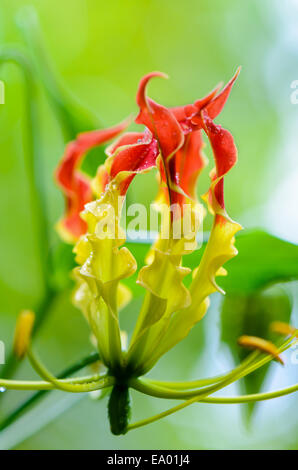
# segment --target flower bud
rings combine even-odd
[[[15,331],[14,342],[13,349],[16,356],[21,359],[25,356],[31,341],[31,337],[35,319],[35,313],[29,310],[24,310],[20,312],[17,321]]]

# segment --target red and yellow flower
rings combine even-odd
[[[149,81],[154,77],[166,77],[161,72],[152,72],[141,79],[137,94],[139,113],[134,122],[144,127],[139,132],[127,132],[118,136],[129,125],[127,121],[109,129],[82,134],[68,146],[56,174],[56,178],[66,197],[66,212],[59,224],[60,231],[68,241],[77,241],[75,250],[80,267],[75,270],[78,283],[75,300],[87,317],[98,342],[100,353],[109,367],[116,367],[117,361],[124,362],[137,373],[142,373],[152,367],[159,357],[187,335],[191,328],[205,315],[209,302],[209,294],[219,289],[215,281],[217,275],[226,274],[222,264],[237,254],[234,244],[234,235],[241,227],[230,219],[226,212],[224,200],[224,178],[237,161],[237,150],[231,133],[213,121],[222,111],[238,74],[239,70],[221,92],[218,87],[205,97],[185,106],[173,108],[167,108],[148,97],[146,92]],[[203,153],[203,133],[207,136],[213,152],[215,165],[210,174],[211,180],[210,188],[203,197],[214,217],[213,227],[200,264],[193,273],[193,280],[188,290],[182,280],[191,271],[182,266],[182,255],[190,253],[194,248],[185,250],[184,243],[187,234],[182,233],[181,240],[176,240],[171,230],[168,240],[159,239],[152,248],[148,263],[138,273],[138,283],[146,289],[145,298],[127,354],[123,357],[118,318],[118,309],[130,297],[121,281],[137,269],[135,260],[124,244],[125,238],[119,224],[122,203],[128,188],[137,174],[157,168],[160,176],[159,200],[182,209],[171,216],[172,225],[176,217],[184,217],[184,205],[190,203],[192,214],[204,212],[196,196],[197,180],[207,161]],[[87,151],[96,146],[103,144],[118,137],[106,150],[107,158],[92,181],[81,172],[81,163]],[[112,233],[109,227],[105,237],[99,236],[99,227],[105,222],[107,205],[111,207],[116,215],[116,230]]]

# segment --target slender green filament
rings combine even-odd
[[[36,356],[29,347],[28,353],[28,357],[33,367],[39,375],[52,384],[56,388],[61,390],[70,392],[74,393],[89,392],[112,386],[115,382],[114,378],[107,375],[98,378],[98,377],[94,380],[90,381],[90,379],[84,381],[78,382],[72,382],[60,380],[55,377],[50,373]]]
[[[261,359],[254,362],[236,373],[235,374],[213,386],[197,391],[197,395],[187,400],[180,404],[152,417],[139,421],[128,426],[128,431],[154,422],[187,407],[196,402],[201,402],[206,399],[207,399],[210,394],[214,393],[223,388],[245,376],[267,363],[274,359],[271,355],[267,355]],[[278,397],[297,390],[297,384],[289,388],[272,393],[278,394]],[[289,348],[291,341],[295,338],[295,334],[279,347],[278,354]],[[252,398],[248,401],[260,401]],[[167,390],[160,388],[161,393]],[[148,393],[149,387],[147,384],[146,392]],[[164,393],[164,398],[174,398],[170,396],[166,397]],[[266,399],[272,398],[267,396]],[[168,390],[169,394],[172,390]],[[133,387],[135,384],[132,384]]]
[[[260,393],[235,397],[209,397],[214,393],[239,380],[274,359],[272,355],[265,355],[256,351],[250,355],[237,367],[233,370],[220,376],[189,382],[163,382],[142,378],[128,380],[128,386],[146,395],[168,399],[183,399],[183,402],[161,413],[129,425],[126,430],[131,430],[149,424],[174,413],[196,402],[211,404],[236,404],[268,400],[284,396],[294,392],[298,391],[298,384],[272,392]],[[52,390],[57,389],[74,393],[90,392],[111,387],[117,382],[116,378],[107,374],[102,375],[98,374],[64,379],[58,379],[50,373],[29,347],[28,357],[33,367],[45,381],[30,381],[0,380],[0,386],[10,390]],[[289,348],[295,334],[284,342],[278,349],[278,353],[281,353]]]

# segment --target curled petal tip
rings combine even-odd
[[[241,71],[242,67],[243,66],[238,66],[238,68],[237,68],[235,73],[231,79],[228,85],[230,85],[234,84],[234,83],[238,77]]]
[[[231,87],[234,83],[238,77],[241,71],[242,66],[238,66],[238,68],[237,68],[235,73],[228,83],[226,87],[227,88]]]
[[[149,79],[155,77],[159,77],[167,79],[169,78],[168,74],[167,74],[163,72],[158,71],[154,71],[150,73],[147,76]]]
[[[160,76],[160,77],[165,79],[169,79],[171,77],[167,74],[162,72]]]
[[[243,66],[238,66],[235,73],[230,80],[228,84],[229,86],[229,84],[233,84],[235,82],[239,75],[241,71],[242,67]]]
[[[131,113],[124,119],[120,122],[118,126],[119,126],[119,133],[121,132],[120,129],[121,127],[122,131],[123,131],[132,124],[133,120],[134,122],[135,114],[133,113]]]
[[[196,101],[195,102],[194,104],[197,109],[200,110],[206,106],[213,100],[223,86],[223,82],[221,80],[221,82],[217,84],[209,94],[203,98]]]
[[[142,77],[139,83],[138,91],[136,101],[137,99],[137,103],[141,108],[145,103],[145,95],[146,87],[148,83],[151,78],[158,77],[167,79],[169,77],[165,73],[157,71],[154,71]]]
[[[157,71],[153,71],[143,76],[140,81],[140,88],[143,84],[143,86],[146,86],[149,81],[150,80],[155,77],[158,77],[166,79],[170,78],[168,76],[168,75],[162,72]]]
[[[127,127],[133,122],[135,117],[135,113],[131,113],[130,115],[126,117],[123,121],[123,123],[126,123],[127,125]]]
[[[211,93],[214,93],[214,95],[218,93],[220,89],[224,86],[224,82],[222,81],[220,81],[214,88]]]

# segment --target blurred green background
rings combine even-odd
[[[170,81],[156,80],[150,85],[150,95],[165,105],[182,105],[200,98],[222,80],[226,82],[241,64],[242,71],[219,122],[233,132],[239,151],[239,162],[225,180],[228,213],[245,227],[260,227],[298,244],[298,178],[297,155],[298,142],[297,123],[298,107],[291,103],[291,83],[298,78],[298,2],[294,0],[253,0],[249,2],[236,0],[134,0],[105,2],[97,0],[2,0],[0,8],[0,45],[13,44],[29,50],[17,24],[26,14],[26,6],[36,7],[45,46],[56,75],[68,91],[105,126],[113,125],[131,113],[136,113],[135,95],[139,77],[155,69],[169,74]],[[249,428],[243,423],[240,406],[198,405],[123,437],[114,437],[109,433],[105,400],[97,402],[85,397],[70,397],[57,392],[36,411],[35,419],[24,419],[5,431],[0,438],[0,448],[39,449],[131,449],[138,448],[179,449],[298,448],[297,397],[291,396],[258,406]],[[43,294],[24,161],[26,138],[24,92],[20,71],[13,65],[5,65],[0,68],[0,78],[5,82],[5,104],[0,106],[0,198],[1,202],[0,339],[10,348],[16,316],[20,309],[34,305]],[[209,314],[187,339],[166,356],[152,372],[154,376],[180,380],[215,374],[232,366],[231,354],[220,341],[219,322],[219,298],[215,294]],[[52,307],[51,315],[39,333],[36,342],[42,356],[52,370],[60,370],[90,351],[89,330],[79,312],[72,307],[67,292],[61,294]],[[45,168],[44,189],[46,196],[48,221],[52,227],[63,212],[63,200],[53,181],[53,173],[65,146],[60,124],[47,99],[43,86],[39,82],[38,91],[40,138],[40,158]],[[133,394],[134,418],[141,419],[167,407],[170,403]],[[154,175],[147,175],[135,181],[130,196],[146,203],[155,195]],[[284,370],[275,370],[266,379],[265,389],[278,388],[297,379],[297,366],[290,365]],[[20,402],[20,392],[6,392],[0,406],[0,418]],[[121,313],[124,327],[131,328],[139,302],[137,298],[134,306]],[[288,286],[293,299],[294,317],[297,321],[296,283]],[[25,362],[17,373],[19,377],[35,377]],[[200,181],[200,195],[207,190],[208,175]],[[53,230],[51,243],[55,246],[57,238]],[[229,394],[237,393],[237,387],[230,387]]]

